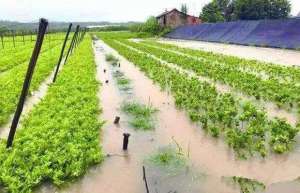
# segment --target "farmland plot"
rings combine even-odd
[[[59,74],[57,81],[50,85],[45,96],[22,120],[17,132],[13,148],[7,150],[3,139],[0,143],[0,187],[9,192],[18,192],[57,193],[61,192],[80,193],[86,192],[97,193],[137,193],[144,192],[146,182],[151,192],[243,193],[289,191],[297,190],[300,170],[299,141],[299,69],[232,57],[159,43],[151,39],[136,39],[138,34],[122,32],[107,32],[94,35],[92,40],[87,36],[79,45]],[[6,111],[0,111],[3,123],[7,122],[8,117],[14,109],[22,81],[26,67],[25,63],[17,62],[0,73],[0,85],[16,85],[9,87],[11,92],[1,93]],[[41,83],[51,72],[56,64],[61,44],[56,45],[47,40],[49,50],[43,48],[31,90],[36,90]],[[125,136],[129,137],[129,146],[124,149]],[[20,49],[20,57],[26,59]],[[103,83],[99,89],[99,82]],[[19,84],[6,84],[12,82]]]
[[[261,63],[265,65],[255,69],[261,64],[250,61],[242,60],[245,69],[242,69],[240,64],[230,60],[217,55],[214,62],[214,54],[199,52],[197,56],[192,50],[180,50],[180,52],[186,51],[186,56],[174,53],[179,50],[177,47],[172,48],[167,45],[162,45],[149,41],[141,42],[137,43],[117,37],[111,38],[112,34],[102,33],[99,35],[105,42],[115,49],[122,55],[140,68],[150,78],[163,89],[171,93],[175,99],[175,103],[178,108],[186,111],[191,120],[213,137],[219,137],[224,139],[225,143],[234,150],[237,157],[251,160],[251,162],[245,161],[250,165],[255,165],[251,157],[262,156],[271,163],[274,161],[274,154],[279,153],[292,152],[288,162],[293,163],[292,159],[299,159],[299,157],[293,153],[297,147],[295,142],[299,131],[297,106],[298,100],[297,96],[291,92],[287,92],[286,97],[291,103],[287,102],[279,97],[274,97],[282,93],[282,97],[285,93],[281,90],[272,90],[276,85],[278,89],[282,86],[288,90],[292,84],[297,83],[297,75],[288,77],[288,72],[297,73],[297,69],[291,68],[282,68],[278,66],[273,67],[269,64]],[[237,96],[230,92],[226,93],[219,93],[214,84],[188,76],[180,71],[176,68],[171,68],[166,62],[194,72],[200,76],[204,75],[215,81],[221,81],[216,78],[223,78],[220,71],[239,74],[245,73],[247,82],[255,80],[257,85],[265,83],[265,89],[258,93],[255,93],[256,87],[249,86],[243,78],[245,76],[232,76],[231,80],[232,84],[224,80],[223,83],[232,86],[237,85],[237,90],[242,90],[247,96],[254,96],[255,101],[262,101],[274,103],[278,109],[289,112],[297,119],[293,122],[280,117],[270,117],[267,110],[256,105],[253,101],[246,99],[234,98]],[[289,180],[297,178],[297,174],[294,174]],[[213,64],[211,68],[205,62],[209,62]],[[206,68],[213,69],[209,72]],[[266,162],[263,166],[270,165]],[[282,180],[287,180],[281,175]],[[245,92],[249,87],[249,93]],[[199,60],[203,62],[204,67],[200,66],[203,64]],[[257,173],[260,169],[255,170]],[[247,79],[248,75],[251,79]]]
[[[55,83],[51,85],[45,97],[24,119],[21,127],[17,133],[13,149],[6,150],[4,141],[1,141],[0,149],[1,153],[0,160],[0,181],[3,186],[7,188],[9,192],[32,192],[33,188],[44,182],[50,181],[57,185],[61,185],[65,180],[74,178],[83,174],[87,167],[93,164],[101,162],[102,158],[101,149],[99,146],[99,130],[102,124],[97,118],[100,111],[98,108],[98,102],[96,95],[98,84],[94,77],[95,73],[95,67],[91,50],[90,40],[88,37],[77,49],[70,59],[68,65],[64,67],[59,77]],[[80,62],[83,58],[84,62]]]

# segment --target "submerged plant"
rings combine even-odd
[[[234,177],[224,178],[230,180],[235,184],[233,185],[238,185],[240,189],[241,193],[254,193],[258,191],[262,191],[265,190],[266,186],[262,183],[256,180],[252,179],[245,178],[236,176],[232,176]]]
[[[154,129],[154,125],[153,114],[157,112],[158,110],[149,105],[145,105],[135,102],[126,102],[122,105],[121,110],[124,112],[128,114],[132,117],[132,120],[129,122],[133,127],[137,129],[148,130]]]
[[[183,153],[178,149],[170,145],[171,146],[163,147],[158,149],[157,152],[153,153],[146,161],[153,165],[160,167],[165,170],[170,174],[175,174],[182,170],[186,168],[187,164],[187,159]]]
[[[121,86],[127,85],[130,84],[130,79],[122,77],[123,78],[119,78],[117,81],[117,84]]]
[[[116,78],[117,82],[117,85],[119,89],[123,91],[127,91],[132,89],[130,84],[131,82],[131,80],[129,78],[125,77],[124,73],[118,70],[117,70],[113,72],[113,77]]]
[[[115,64],[116,66],[119,61],[119,59],[114,56],[114,55],[110,53],[111,54],[106,54],[105,57],[106,61],[111,63],[111,64],[115,66]]]

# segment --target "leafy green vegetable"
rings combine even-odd
[[[32,192],[33,188],[46,181],[51,181],[57,186],[61,185],[66,181],[83,175],[89,166],[100,162],[104,159],[101,148],[99,145],[99,131],[103,123],[98,120],[99,109],[98,106],[97,92],[99,84],[95,79],[96,71],[90,38],[86,38],[81,44],[70,58],[69,62],[65,65],[60,73],[56,82],[50,87],[46,96],[25,118],[17,132],[14,143],[13,148],[7,150],[5,147],[5,139],[0,142],[0,181],[3,186],[7,187],[8,191],[14,193],[27,193]]]
[[[152,106],[148,106],[134,102],[125,102],[122,106],[121,108],[123,112],[127,113],[133,118],[129,123],[134,127],[138,129],[147,130],[149,130],[154,129],[154,125],[153,114],[157,112],[157,109],[153,108]]]

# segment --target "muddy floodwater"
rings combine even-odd
[[[221,177],[239,176],[259,180],[267,185],[267,192],[269,187],[276,189],[272,184],[287,181],[295,180],[300,175],[300,144],[290,155],[271,155],[265,159],[255,158],[248,160],[237,160],[232,152],[227,146],[222,139],[214,139],[209,136],[198,126],[192,123],[183,111],[176,109],[172,96],[163,91],[142,73],[139,69],[122,57],[114,50],[109,47],[100,40],[94,42],[95,59],[97,66],[97,78],[102,84],[98,95],[101,102],[102,113],[99,118],[107,121],[101,131],[101,145],[106,155],[108,154],[103,163],[93,167],[81,178],[76,180],[66,187],[61,189],[57,189],[51,185],[43,185],[36,191],[44,193],[64,192],[73,193],[139,193],[146,192],[145,185],[143,178],[142,166],[145,165],[144,160],[158,148],[172,144],[176,141],[189,155],[189,161],[192,171],[172,177],[167,176],[159,170],[146,166],[146,174],[149,181],[149,188],[151,193],[165,193],[169,192],[186,193],[238,193],[240,189],[229,185],[223,181]],[[159,110],[156,116],[156,128],[152,131],[139,131],[132,128],[127,124],[127,118],[120,110],[121,103],[129,97],[144,104],[150,104]],[[107,53],[112,53],[120,59],[120,69],[131,81],[132,90],[130,95],[120,92],[112,75],[113,67],[104,60]],[[126,152],[122,151],[122,141],[124,132],[130,133],[129,148]],[[120,125],[113,124],[115,116],[121,116]],[[291,193],[297,192],[297,184],[291,188]],[[194,178],[194,174],[201,177]],[[277,185],[280,189],[285,187]]]

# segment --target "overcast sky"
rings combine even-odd
[[[34,21],[43,16],[51,21],[110,21],[114,22],[137,21],[142,21],[151,15],[156,15],[162,12],[166,9],[170,9],[175,7],[179,8],[182,3],[186,3],[191,14],[198,16],[201,9],[206,3],[212,0],[0,0],[0,20],[10,20],[26,22],[30,21]],[[295,15],[300,11],[300,0],[291,0],[292,6],[292,14]]]

